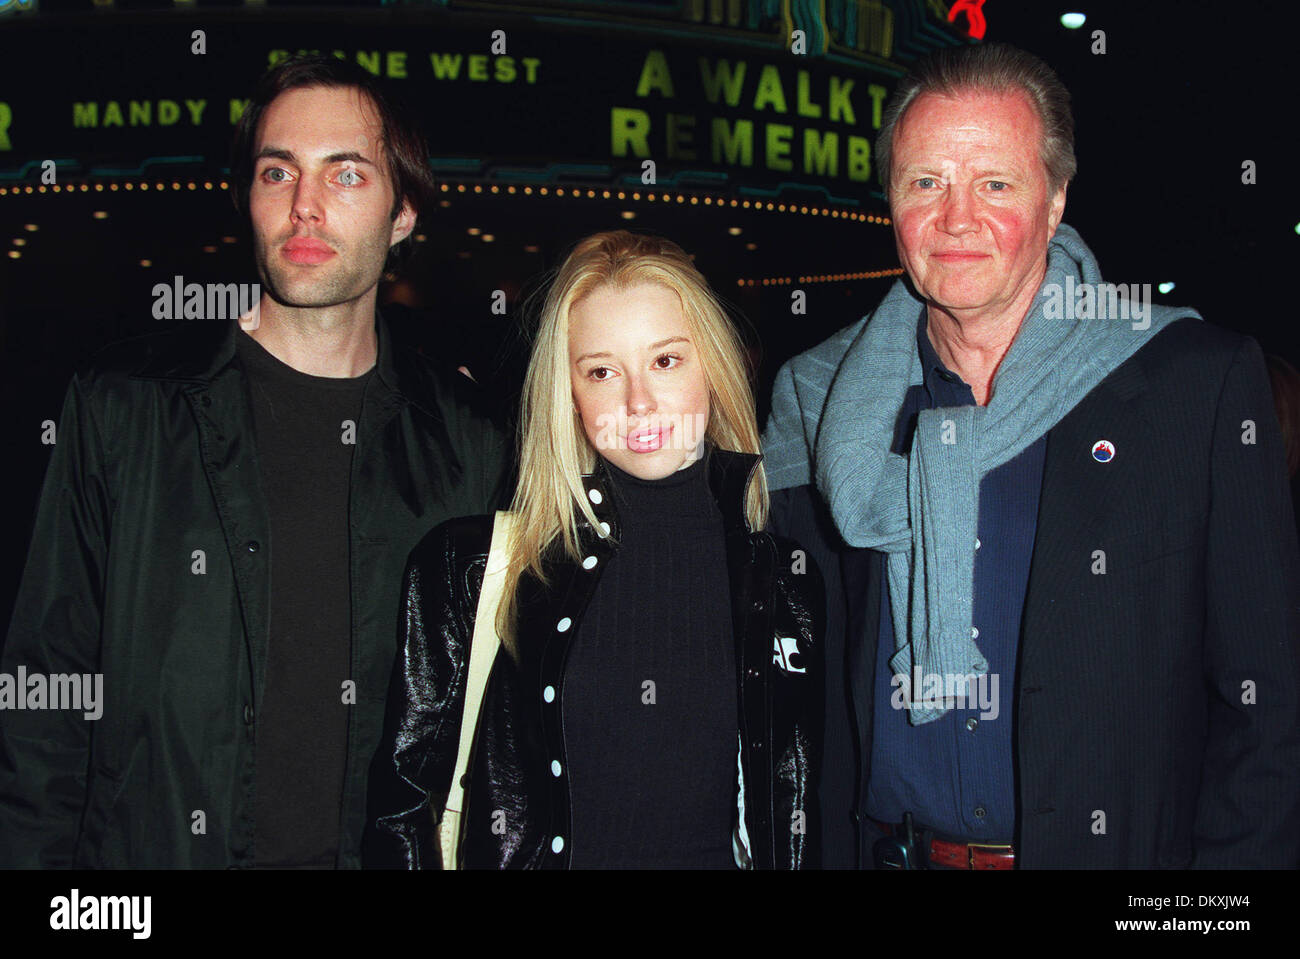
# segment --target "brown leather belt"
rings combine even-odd
[[[932,837],[928,844],[928,864],[953,868],[975,870],[1014,870],[1015,854],[1011,844],[965,843]],[[869,821],[888,835],[895,836],[901,834],[901,827],[881,822],[869,817]]]

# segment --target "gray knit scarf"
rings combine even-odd
[[[952,703],[920,695],[914,679],[935,677],[946,685],[986,673],[989,665],[972,637],[973,578],[980,482],[984,475],[1016,456],[1052,428],[1107,376],[1168,323],[1182,317],[1201,317],[1192,309],[1155,307],[1136,315],[1108,298],[1095,258],[1076,231],[1062,223],[1049,244],[1047,273],[1033,304],[995,376],[988,405],[926,409],[919,414],[910,456],[891,453],[896,419],[909,386],[923,383],[916,339],[918,318],[925,305],[900,278],[873,313],[786,364],[778,375],[763,445],[767,481],[772,490],[808,484],[813,478],[847,544],[886,551],[897,651],[889,662],[894,675],[908,678],[903,687],[910,723],[918,725],[941,718]],[[1081,296],[1089,286],[1094,297],[1091,307]]]

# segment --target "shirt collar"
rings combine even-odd
[[[946,367],[936,351],[927,334],[927,309],[922,307],[918,321],[917,332],[917,346],[923,372],[923,385],[933,400],[939,390],[945,385],[965,385],[960,376]]]
[[[204,321],[194,320],[152,340],[150,353],[133,375],[142,378],[186,381],[208,383],[226,369],[235,359],[238,321]],[[391,326],[377,306],[375,314],[377,342],[376,374],[385,387],[428,411],[426,404],[422,401],[421,375],[408,355],[394,343]]]

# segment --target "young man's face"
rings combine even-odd
[[[356,301],[376,288],[389,248],[406,237],[414,227],[415,213],[406,202],[395,220],[391,218],[394,193],[380,139],[381,125],[372,103],[361,91],[350,87],[311,87],[291,89],[275,98],[263,113],[254,147],[255,167],[249,198],[255,257],[264,287],[274,300],[289,307],[323,308]]]

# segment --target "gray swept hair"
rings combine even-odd
[[[952,97],[968,91],[1021,92],[1027,96],[1041,123],[1040,157],[1046,169],[1050,195],[1070,182],[1078,171],[1074,150],[1074,126],[1069,93],[1055,72],[1041,58],[1003,42],[938,50],[917,61],[908,75],[899,83],[885,108],[877,141],[876,158],[885,195],[889,198],[892,137],[907,110],[920,96],[927,94]]]

